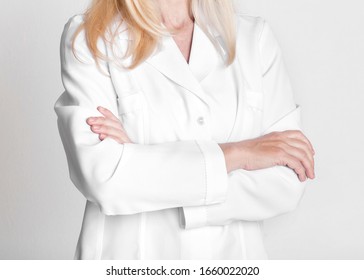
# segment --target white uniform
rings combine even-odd
[[[61,42],[61,55],[62,75],[65,91],[57,100],[54,107],[58,117],[58,127],[67,158],[71,180],[87,200],[82,227],[74,259],[267,259],[262,237],[262,220],[294,210],[303,196],[305,183],[301,183],[291,169],[281,166],[254,171],[240,169],[227,173],[223,153],[218,144],[253,138],[269,132],[300,128],[300,107],[295,104],[291,87],[279,47],[269,26],[263,18],[237,13],[237,58],[231,66],[225,67],[222,58],[201,28],[195,23],[189,65],[171,36],[165,36],[152,56],[133,70],[123,70],[111,62],[100,62],[102,73],[97,68],[81,32],[75,43],[77,59],[73,55],[71,47],[72,36],[83,19],[82,15],[73,16],[65,26]],[[101,141],[86,122],[89,116],[103,116],[96,109],[99,105],[107,108],[119,117],[133,143],[120,144],[109,137]],[[114,51],[125,51],[129,38],[127,29],[118,34]],[[99,47],[108,56],[111,52],[110,45],[100,40]],[[213,35],[220,39],[215,31]]]

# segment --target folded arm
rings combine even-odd
[[[277,216],[291,211],[297,207],[304,193],[306,175],[312,178],[313,174],[312,167],[312,153],[307,144],[303,150],[297,149],[293,152],[293,147],[289,145],[283,148],[284,152],[276,157],[269,158],[269,152],[260,156],[265,160],[259,162],[240,164],[233,164],[228,176],[228,190],[227,199],[223,202],[218,204],[205,206],[183,207],[181,214],[181,225],[186,228],[194,228],[209,225],[225,225],[237,220],[258,221]],[[289,78],[283,60],[280,48],[269,26],[265,21],[261,20],[262,27],[259,42],[259,48],[261,56],[261,70],[264,98],[262,127],[264,136],[274,132],[278,134],[288,130],[294,130],[301,131],[300,118],[300,107],[295,104]],[[252,165],[262,165],[254,171]],[[298,143],[295,139],[295,146],[302,145],[302,141]],[[271,163],[267,164],[269,159],[273,159]],[[286,138],[286,142],[294,140]],[[262,141],[262,139],[247,141]],[[241,156],[247,156],[243,152]],[[231,168],[227,164],[228,171]],[[257,153],[255,159],[259,158]],[[307,155],[302,154],[306,151]],[[307,156],[305,160],[301,159]]]
[[[86,120],[93,116],[102,116],[97,109],[98,105],[104,107],[118,117],[117,97],[110,78],[99,70],[87,46],[83,30],[74,42],[76,58],[72,50],[72,37],[82,20],[78,15],[66,24],[61,41],[61,54],[62,80],[66,91],[57,100],[54,109],[58,117],[58,128],[66,154],[71,180],[83,195],[89,200],[97,204],[104,214],[111,215],[131,214],[168,208],[187,206],[208,205],[225,201],[227,193],[227,173],[225,165],[224,155],[217,142],[206,140],[191,140],[149,145],[134,143],[127,143],[121,144],[109,137],[101,141],[97,134],[92,131]],[[107,73],[107,64],[100,60],[100,68]],[[100,40],[100,49],[106,51],[105,43]]]

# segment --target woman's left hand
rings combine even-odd
[[[121,144],[128,143],[132,143],[125,131],[122,124],[118,118],[109,110],[103,107],[99,106],[97,108],[100,113],[104,115],[104,117],[100,116],[98,117],[89,117],[86,121],[90,128],[92,132],[99,134],[99,139],[104,140],[107,136],[115,140]]]

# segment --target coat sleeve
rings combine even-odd
[[[241,169],[234,170],[228,174],[228,191],[227,198],[223,203],[207,206],[183,207],[180,212],[180,223],[185,229],[211,225],[225,225],[237,220],[258,221],[277,216],[293,210],[297,207],[304,193],[306,182],[300,182],[294,171],[285,166],[276,166],[260,170],[248,171]],[[270,27],[264,19],[260,18],[262,27],[259,39],[259,43],[264,100],[263,109],[263,135],[273,131],[296,130],[301,130],[300,119],[300,107],[295,104],[289,78],[283,60],[281,50]]]
[[[102,72],[107,72],[107,62],[100,61],[100,72],[86,44],[84,32],[79,33],[74,44],[76,57],[73,52],[71,42],[75,31],[82,21],[81,16],[73,16],[65,26],[61,40],[61,72],[62,80],[65,90],[54,104],[54,109],[57,115],[57,123],[63,146],[65,151],[71,180],[85,198],[97,204],[105,215],[121,215],[184,206],[208,205],[225,201],[227,193],[227,173],[223,151],[216,142],[207,140],[189,140],[149,145],[134,143],[127,143],[121,144],[111,138],[107,138],[101,141],[96,134],[91,131],[86,119],[91,116],[103,116],[97,109],[99,105],[108,108],[117,117],[118,111],[116,95],[110,77]],[[106,44],[99,39],[99,47],[102,51],[106,51]]]

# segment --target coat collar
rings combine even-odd
[[[189,62],[188,64],[178,47],[172,36],[163,36],[160,41],[158,46],[151,56],[146,59],[145,62],[153,67],[162,74],[177,84],[199,97],[203,102],[208,103],[208,98],[201,86],[202,80],[207,77],[209,73],[219,65],[223,63],[223,59],[214,46],[208,37],[197,23],[194,22],[193,37]],[[123,40],[131,40],[125,24],[123,23],[120,30],[119,38]],[[213,36],[218,39],[219,35],[214,31]]]

